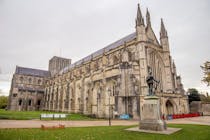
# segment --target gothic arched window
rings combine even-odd
[[[113,63],[114,65],[118,63],[119,61],[118,57],[115,55],[113,57]]]
[[[28,105],[31,106],[32,102],[31,98],[30,100],[29,98]]]
[[[98,61],[95,61],[94,64],[94,70],[98,70]]]
[[[22,104],[22,99],[21,100],[20,98],[18,103],[20,107]]]
[[[41,80],[39,78],[38,83],[39,84],[41,84]]]
[[[88,65],[85,66],[86,73],[89,73],[90,71],[90,66]]]
[[[20,80],[20,82],[23,83],[23,77],[21,75]]]
[[[32,79],[30,77],[28,81],[29,81],[30,84],[32,81]]]

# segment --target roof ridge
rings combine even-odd
[[[22,66],[18,66],[15,68],[22,68],[26,69],[37,70],[41,71],[50,72],[48,70],[44,70],[35,68],[24,67]]]
[[[46,77],[50,76],[50,72],[45,70],[30,68],[18,66],[16,66],[16,69],[15,74],[27,75],[36,76]]]
[[[79,65],[83,62],[87,61],[97,56],[103,54],[101,53],[108,52],[110,50],[115,48],[124,44],[124,42],[130,41],[134,39],[136,36],[136,32],[134,32],[130,34],[126,36],[125,36],[118,40],[98,50],[85,57],[84,57],[81,59],[80,59],[77,61],[67,66],[61,70],[60,71],[59,73],[61,73],[65,72],[74,67],[77,65]]]

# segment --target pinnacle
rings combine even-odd
[[[147,26],[151,26],[151,22],[150,15],[148,8],[147,7],[146,18]]]
[[[144,27],[144,20],[141,12],[140,5],[141,4],[138,4],[137,15],[136,22],[136,26],[140,26],[143,25]]]
[[[160,34],[160,38],[167,37],[167,31],[166,31],[164,23],[162,17],[161,20],[161,25]]]

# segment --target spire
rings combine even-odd
[[[167,36],[167,32],[164,25],[163,20],[161,17],[161,25],[160,34],[160,38],[168,37]]]
[[[173,67],[175,70],[176,72],[176,66],[174,60],[172,62]]]
[[[148,10],[148,9],[147,7],[146,18],[147,27],[151,26],[150,14]]]
[[[143,25],[144,27],[144,21],[143,17],[141,13],[140,6],[140,4],[138,4],[137,15],[136,22],[136,26],[140,26]]]

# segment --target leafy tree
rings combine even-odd
[[[8,101],[8,97],[6,96],[0,96],[0,109],[2,109],[6,108]]]
[[[205,102],[208,102],[209,104],[210,100],[210,97],[208,97],[210,96],[206,97],[201,101]]]
[[[208,102],[209,104],[210,100],[210,95],[209,97],[207,92],[206,97],[204,94],[200,95],[200,98],[202,102]]]
[[[207,86],[210,86],[210,61],[206,61],[203,66],[200,67],[202,68],[204,72],[204,76],[202,80],[203,82],[207,83]]]
[[[193,101],[201,101],[199,93],[197,89],[193,88],[189,88],[187,92],[189,93],[188,97],[189,99],[189,103],[191,103]]]

